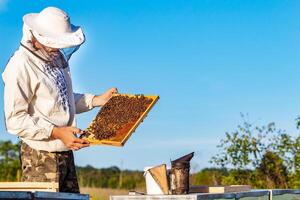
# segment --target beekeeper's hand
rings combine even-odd
[[[118,92],[117,88],[111,88],[107,90],[107,91],[100,95],[98,95],[93,98],[93,102],[92,103],[94,107],[102,106],[111,98],[113,94],[118,93]]]
[[[64,127],[55,127],[53,128],[51,137],[55,139],[59,139],[71,150],[78,150],[82,148],[87,147],[89,146],[89,142],[87,140],[81,139],[76,137],[76,134],[81,134],[82,132],[81,130],[75,127],[70,126],[66,126]]]

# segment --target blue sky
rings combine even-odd
[[[67,11],[71,17],[71,21],[75,24],[81,25],[88,40],[71,59],[71,67],[74,88],[78,92],[100,93],[111,87],[117,87],[121,93],[159,94],[161,98],[144,122],[136,131],[123,148],[104,146],[92,147],[76,152],[76,164],[82,166],[89,164],[98,167],[107,167],[113,165],[131,169],[142,169],[147,166],[165,163],[191,151],[195,151],[196,155],[192,162],[195,169],[210,166],[208,161],[216,152],[216,146],[226,131],[232,131],[241,120],[239,112],[249,113],[250,120],[262,125],[269,122],[275,122],[277,126],[288,131],[293,135],[299,134],[295,127],[295,119],[300,112],[300,1],[294,0],[193,0],[136,0],[60,1],[56,0],[48,1],[32,1],[0,0],[0,67],[2,72],[8,59],[18,46],[22,33],[22,15],[31,12],[38,12],[47,6],[56,6]],[[78,127],[84,129],[98,110],[94,110],[77,116]],[[0,124],[0,139],[17,141],[15,137],[6,133],[4,123]],[[1,96],[3,96],[3,85],[1,85]],[[3,122],[3,115],[0,119]]]

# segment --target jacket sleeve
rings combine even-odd
[[[31,116],[28,112],[29,105],[32,98],[34,94],[33,93],[31,78],[26,68],[27,62],[14,62],[12,61],[8,63],[4,72],[2,75],[4,83],[4,106],[6,127],[8,132],[23,138],[34,140],[42,140],[49,139],[51,135],[54,125],[45,119],[40,117]]]
[[[83,113],[81,112],[86,112],[92,109],[93,107],[92,102],[95,95],[91,94],[85,94],[73,93],[74,95],[75,104],[76,114]]]

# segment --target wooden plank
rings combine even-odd
[[[191,186],[189,190],[189,193],[210,193],[214,194],[219,193],[230,193],[243,192],[247,192],[251,190],[251,186],[247,185],[230,185],[228,186]]]
[[[48,191],[57,192],[59,187],[59,184],[56,182],[0,182],[0,191]]]
[[[58,188],[58,183],[56,182],[0,182],[0,188],[6,187],[7,188],[14,188],[18,187],[23,188],[54,188]]]
[[[191,186],[189,189],[189,193],[220,193],[224,193],[224,187],[218,187],[202,186]],[[212,192],[212,187],[214,191],[215,192]]]
[[[251,190],[251,186],[249,185],[229,185],[231,186],[226,186],[225,188],[225,192],[247,192]]]
[[[38,191],[53,192],[58,192],[58,190],[54,189],[48,189],[42,188],[44,189],[38,188],[1,188],[0,191],[27,191],[34,192]]]
[[[112,139],[98,140],[90,138],[83,138],[87,140],[92,144],[90,145],[103,145],[120,146],[118,147],[124,146],[124,145],[129,138],[134,132],[141,122],[142,122],[149,112],[153,107],[158,100],[159,98],[159,96],[155,95],[143,95],[147,98],[153,99],[151,103],[145,111],[131,128],[126,134],[123,138],[115,140],[114,139],[113,137]],[[118,96],[122,95],[123,96],[127,96],[132,97],[136,95],[128,94],[114,94],[114,96]],[[89,127],[93,124],[96,118],[97,117],[95,117],[90,124]]]

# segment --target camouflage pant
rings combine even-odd
[[[22,181],[35,182],[59,182],[59,191],[62,192],[79,193],[79,188],[76,173],[74,162],[73,151],[57,152],[53,152],[41,151],[33,149],[23,142],[21,142],[20,154],[22,170]]]

